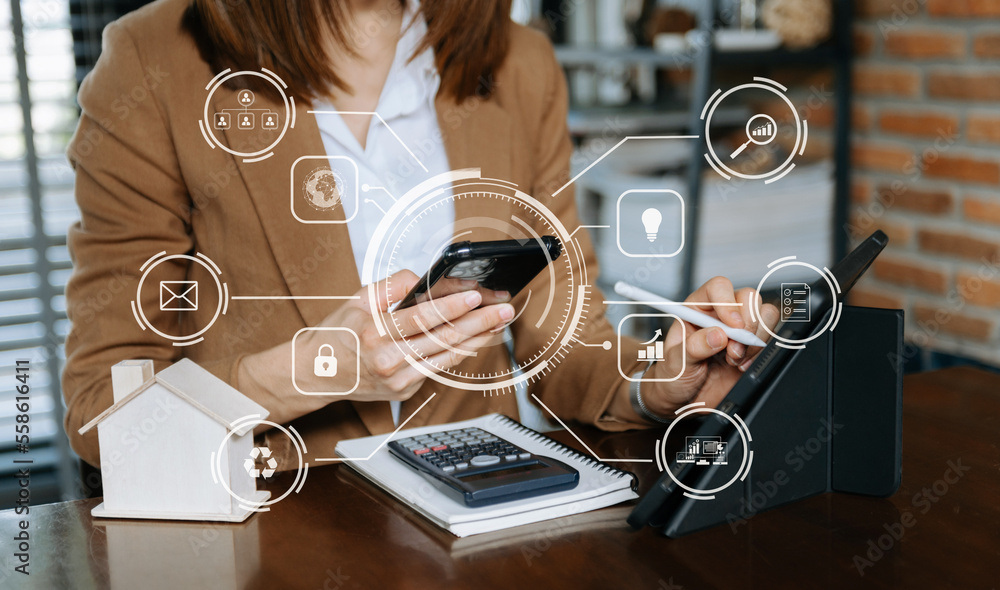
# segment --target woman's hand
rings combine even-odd
[[[514,318],[514,308],[506,301],[510,295],[501,292],[483,291],[471,284],[459,284],[449,293],[390,314],[386,311],[412,289],[419,279],[414,273],[404,270],[384,280],[389,283],[376,285],[377,309],[372,309],[367,286],[358,292],[359,299],[349,300],[316,327],[345,327],[357,334],[361,347],[357,351],[353,336],[342,331],[309,331],[301,336],[296,347],[296,367],[290,367],[292,342],[288,342],[268,350],[244,358],[240,365],[240,388],[254,387],[281,399],[267,406],[274,420],[280,422],[291,420],[338,400],[347,399],[362,401],[406,400],[419,389],[427,377],[406,361],[403,352],[393,339],[405,338],[412,349],[423,359],[424,366],[434,371],[451,368],[482,347],[493,344],[503,335],[497,333]],[[305,355],[302,351],[318,351],[321,344],[330,344],[334,349],[339,369],[334,377],[319,377],[314,374],[314,355]],[[348,396],[301,395],[292,389],[291,370],[295,371],[296,383],[305,391],[349,391],[358,380],[358,387]],[[375,314],[384,314],[392,334],[380,335],[375,323]],[[360,378],[354,371],[360,366]]]
[[[750,347],[730,339],[721,328],[701,328],[686,322],[676,321],[669,330],[665,342],[665,359],[652,365],[646,375],[653,378],[671,378],[681,374],[676,381],[661,383],[649,382],[642,385],[642,400],[651,411],[659,416],[668,417],[679,407],[692,402],[704,402],[710,407],[717,406],[740,377],[749,367],[762,349],[758,347]],[[769,340],[769,335],[750,314],[751,305],[759,304],[759,296],[754,289],[746,288],[734,292],[732,283],[724,277],[715,277],[691,294],[686,300],[709,303],[695,308],[717,318],[728,326],[749,331],[765,341]],[[771,304],[760,305],[758,319],[773,329],[779,318],[779,310]],[[685,338],[685,347],[681,346],[681,339]]]
[[[499,337],[495,331],[504,326],[514,317],[514,309],[509,303],[490,303],[510,296],[490,292],[483,294],[475,281],[461,281],[445,294],[439,293],[432,299],[386,315],[387,310],[412,289],[419,279],[413,272],[404,270],[386,279],[389,285],[376,285],[378,309],[372,310],[367,288],[359,291],[360,299],[351,301],[326,318],[318,327],[333,326],[350,328],[358,337],[361,349],[355,352],[353,338],[344,332],[307,331],[308,339],[302,347],[311,351],[330,339],[341,340],[335,347],[341,369],[335,378],[313,376],[312,358],[297,358],[296,378],[306,386],[302,389],[337,390],[333,378],[344,383],[342,390],[350,389],[356,379],[355,368],[360,364],[360,384],[349,397],[359,401],[406,400],[419,389],[426,377],[406,361],[404,353],[394,339],[407,339],[409,347],[424,361],[424,365],[434,371],[453,367],[480,348],[496,341]],[[392,334],[380,335],[373,317],[383,313]]]

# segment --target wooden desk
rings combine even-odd
[[[735,532],[725,526],[677,540],[666,539],[652,530],[631,531],[624,522],[628,505],[543,523],[511,535],[457,539],[432,527],[342,466],[311,468],[304,490],[240,525],[91,520],[90,511],[96,499],[32,507],[31,583],[40,588],[381,588],[639,588],[658,590],[673,588],[1000,588],[1000,449],[1000,376],[970,369],[951,369],[907,377],[904,392],[904,468],[902,489],[890,500],[827,494],[756,516]],[[581,427],[581,434],[601,456],[650,457],[656,431],[612,435]],[[7,510],[0,515],[6,562],[18,518]],[[635,464],[644,488],[656,479],[655,466]],[[854,556],[874,562],[859,575]],[[20,587],[21,577],[0,579],[0,583]],[[276,490],[289,483],[285,474],[271,484]],[[904,529],[901,540],[892,539],[890,529]],[[959,477],[949,470],[957,465],[967,470]],[[871,552],[869,542],[889,548]],[[565,432],[555,437],[572,443]],[[918,497],[926,488],[930,500]]]

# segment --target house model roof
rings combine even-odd
[[[253,428],[253,421],[233,430],[231,425],[236,421],[249,416],[256,416],[263,420],[270,414],[267,410],[192,361],[185,358],[158,373],[151,379],[100,414],[80,429],[79,433],[84,434],[123,407],[138,397],[146,390],[155,385],[160,385],[189,403],[230,430],[241,436]]]

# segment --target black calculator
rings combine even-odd
[[[459,497],[466,506],[475,507],[522,499],[575,488],[579,481],[579,471],[552,458],[532,454],[501,438],[479,428],[474,427],[426,434],[391,441],[388,445],[390,453],[417,470],[445,484],[446,490]]]

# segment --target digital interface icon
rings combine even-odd
[[[139,269],[141,273],[131,305],[132,313],[139,327],[171,341],[174,346],[187,346],[203,341],[203,336],[220,317],[226,314],[229,303],[229,292],[227,284],[221,280],[222,271],[214,262],[202,253],[169,255],[165,250],[148,258]],[[147,316],[143,306],[144,302],[160,312],[201,312],[193,315],[195,322],[176,322],[174,317],[167,317],[159,315]],[[187,276],[199,279],[175,280],[171,267],[179,264],[188,266]]]
[[[625,256],[633,258],[667,258],[675,256],[683,250],[685,239],[684,221],[685,215],[685,206],[683,197],[677,192],[669,189],[633,189],[624,192],[620,195],[616,204],[616,240],[619,251]]]
[[[810,286],[805,283],[781,283],[780,288],[781,296],[781,310],[780,317],[781,321],[796,322],[807,322],[811,320],[810,291]]]
[[[743,481],[750,473],[755,453],[751,446],[753,438],[745,421],[737,413],[729,414],[718,409],[707,407],[706,402],[692,402],[676,410],[674,419],[667,428],[662,438],[656,441],[655,463],[660,471],[668,476],[678,488],[684,490],[683,495],[696,500],[713,500],[715,495],[739,481]],[[684,435],[684,447],[679,447],[669,442],[671,434],[677,429],[684,430],[692,421],[685,422],[689,417],[701,424],[709,417],[720,423],[728,423],[736,436],[722,432],[722,436],[708,435]],[[698,468],[686,466],[719,466],[718,477],[698,485],[715,485],[709,488],[695,487],[685,483],[681,471],[672,468],[671,463],[690,469]]]
[[[657,238],[660,225],[662,221],[662,215],[658,209],[654,208],[647,208],[641,216],[641,221],[646,232],[646,237],[649,242],[654,242]]]
[[[270,448],[266,447],[254,447],[250,452],[248,457],[244,462],[244,468],[250,477],[268,479],[274,474],[278,466],[278,462],[272,455]],[[257,467],[258,459],[262,463],[263,468]]]
[[[266,159],[274,154],[273,150],[289,130],[295,127],[295,100],[286,92],[287,84],[272,72],[264,68],[259,71],[248,70],[234,71],[227,69],[216,75],[205,88],[207,92],[199,127],[205,140],[212,149],[218,148],[249,163]],[[266,92],[259,99],[248,87],[263,87]]]
[[[811,321],[813,295],[810,290],[814,287],[821,288],[825,284],[829,291],[832,303],[832,313],[829,313],[825,323],[805,338],[792,338],[782,335],[769,327],[766,322],[760,322],[760,326],[773,338],[776,345],[791,349],[802,349],[809,342],[819,337],[828,331],[833,331],[838,323],[843,309],[842,292],[837,279],[829,269],[798,260],[795,256],[787,256],[773,261],[767,265],[768,270],[757,285],[757,293],[767,292],[764,285],[779,285],[777,305],[779,309],[779,315],[782,321],[797,322]],[[761,310],[762,298],[753,298],[749,307],[753,319],[761,318]],[[804,272],[804,268],[820,277],[823,281],[804,282],[800,278]],[[768,283],[772,276],[776,277]]]
[[[379,336],[390,337],[407,363],[430,380],[451,388],[491,395],[513,392],[522,384],[530,384],[549,372],[579,341],[578,331],[582,328],[588,293],[587,265],[578,242],[559,217],[540,200],[518,189],[514,183],[484,176],[479,168],[467,168],[438,174],[407,191],[387,210],[374,233],[364,259],[361,275],[362,284],[367,284],[369,304],[383,297],[394,298],[391,281],[380,280],[405,268],[414,254],[425,257],[428,267],[446,247],[458,241],[524,240],[541,241],[543,236],[555,236],[562,246],[562,253],[528,286],[514,298],[515,321],[545,328],[535,342],[520,344],[523,353],[502,367],[486,367],[475,358],[480,350],[492,347],[506,351],[510,341],[505,330],[490,334],[479,348],[472,350],[440,340],[434,343],[464,361],[457,364],[441,362],[445,355],[429,354],[421,341],[437,338],[433,327],[420,329],[427,338],[405,338],[399,336],[405,316],[393,308],[374,315]],[[451,227],[441,227],[436,213],[443,207],[464,207],[475,214],[457,220]],[[489,261],[482,260],[452,270],[470,281],[487,270]],[[377,302],[371,309],[379,309]]]
[[[360,384],[360,339],[354,331],[346,327],[333,326],[329,327],[308,327],[300,329],[292,338],[291,375],[293,387],[300,393],[306,395],[346,395],[354,392]],[[339,380],[317,385],[314,376],[326,379],[340,376]],[[341,357],[339,360],[335,354],[335,345]],[[353,362],[345,360],[351,357],[353,352]],[[354,377],[350,379],[352,372]]]
[[[653,336],[649,341],[642,343],[646,348],[640,348],[637,352],[637,360],[658,361],[665,360],[664,341],[659,339],[662,334],[661,330],[657,329]]]
[[[786,94],[788,89],[775,81],[764,77],[755,76],[752,82],[739,85],[724,91],[720,89],[715,91],[702,109],[700,117],[704,124],[704,134],[706,150],[704,156],[710,166],[724,179],[740,178],[746,180],[763,180],[766,185],[781,179],[795,167],[794,157],[803,155],[808,139],[808,125]],[[747,121],[745,128],[745,141],[730,153],[731,128],[723,122],[713,129],[713,116],[732,106],[772,99],[777,96],[782,113],[777,115],[784,121],[784,111],[787,106],[787,122],[780,127],[770,115],[756,114]],[[754,166],[748,170],[739,166],[733,167],[735,158],[752,144],[760,147],[773,143],[779,134],[786,131],[793,142],[787,146],[787,156],[783,158],[776,157],[780,151],[774,146],[749,152],[754,160],[770,164],[762,167]],[[790,133],[794,127],[794,136]]]
[[[198,311],[198,281],[159,281],[160,294],[160,302],[159,307],[160,311]]]
[[[221,440],[218,450],[212,453],[211,460],[212,477],[214,482],[222,486],[230,497],[237,502],[240,508],[255,512],[268,512],[271,506],[286,498],[293,493],[299,493],[305,484],[309,470],[309,463],[303,459],[308,450],[305,442],[293,425],[284,425],[260,418],[258,415],[249,415],[232,422],[225,435]],[[237,482],[233,486],[224,475],[232,461],[226,443],[238,432],[245,432],[265,425],[268,430],[267,437],[269,441],[281,436],[287,437],[293,454],[290,461],[296,461],[295,476],[284,492],[273,497],[269,492],[259,491],[256,496],[245,497],[248,491],[255,491],[255,486],[249,489]],[[273,455],[272,446],[253,447],[243,462],[243,466],[248,475],[253,478],[271,478],[280,464]]]
[[[246,130],[250,130],[254,129],[255,121],[255,117],[254,113],[239,113],[237,118],[238,122],[238,128]]]
[[[777,125],[773,118],[765,114],[756,114],[747,121],[746,130],[747,140],[741,145],[730,155],[730,159],[734,159],[748,147],[751,143],[762,146],[767,144],[774,140],[777,136]]]
[[[657,328],[650,339],[642,344],[634,357],[630,354],[626,356],[622,344],[622,334],[628,334],[641,333],[645,325],[651,321],[657,321],[661,323],[667,319],[673,319],[682,329],[682,336],[680,340],[681,351],[680,358],[685,360],[686,354],[686,329],[683,322],[675,314],[661,313],[637,313],[626,315],[619,323],[617,329],[618,371],[623,378],[630,382],[653,383],[660,383],[676,381],[683,375],[686,369],[686,362],[682,361],[682,365],[678,373],[671,377],[657,377],[647,376],[635,377],[631,374],[626,373],[626,367],[632,368],[637,361],[660,361],[665,360],[665,339],[661,339],[662,330]]]
[[[314,359],[314,375],[318,377],[335,377],[337,374],[337,359],[332,345],[325,343],[320,345],[316,356]],[[329,351],[327,354],[325,350]]]
[[[727,443],[717,436],[706,436],[702,437],[688,436],[686,440],[685,450],[676,453],[676,463],[688,463],[700,465],[727,465],[726,454]]]
[[[308,203],[317,210],[330,210],[341,202],[345,187],[345,181],[337,172],[328,168],[322,167],[315,170],[308,175],[303,184],[303,195]]]
[[[221,130],[226,130],[231,128],[231,114],[224,112],[220,112],[215,114],[215,128]]]
[[[346,156],[338,156],[316,155],[317,156],[303,156],[295,160],[290,169],[290,209],[293,216],[297,221],[307,224],[344,224],[349,222],[357,215],[360,204],[360,196],[359,167],[354,160]]]

